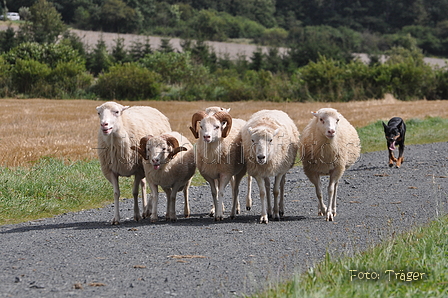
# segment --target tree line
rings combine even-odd
[[[330,38],[331,42],[346,42],[345,47],[350,47],[350,52],[359,52],[378,53],[398,44],[414,43],[423,50],[424,54],[448,57],[448,0],[431,1],[427,0],[399,0],[395,1],[381,0],[349,1],[321,0],[222,0],[218,1],[202,0],[48,0],[56,9],[65,24],[81,29],[125,33],[134,33],[193,39],[224,41],[237,38],[244,38],[253,40],[257,43],[266,45],[295,47],[311,36],[316,32],[321,35],[323,30]],[[7,10],[18,11],[22,8],[28,8],[40,0],[4,0],[1,4],[1,13]]]
[[[391,58],[385,63],[379,63],[378,57],[372,53],[370,65],[354,60],[350,50],[358,44],[357,36],[352,30],[323,26],[305,27],[299,35],[300,44],[280,53],[277,47],[270,47],[267,53],[257,50],[249,58],[242,55],[235,60],[219,56],[201,40],[184,39],[180,53],[173,50],[168,39],[163,39],[159,49],[151,48],[148,37],[143,41],[134,42],[130,47],[125,47],[122,39],[118,38],[110,50],[101,38],[93,48],[86,48],[79,38],[68,31],[61,15],[51,1],[39,0],[27,9],[28,19],[20,25],[17,31],[10,28],[0,33],[0,96],[5,97],[90,98],[138,100],[148,99],[167,100],[206,100],[229,101],[252,100],[291,101],[344,101],[382,98],[386,92],[404,100],[427,98],[432,99],[447,99],[448,91],[447,73],[445,69],[433,69],[423,62],[423,52],[410,36],[391,43],[385,53]]]

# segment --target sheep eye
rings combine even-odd
[[[337,119],[336,122],[337,124],[339,121],[339,119]]]
[[[270,144],[271,143],[273,139],[269,139]]]
[[[213,128],[218,129],[219,129],[219,126],[216,126]]]
[[[163,149],[162,147],[162,151],[165,151],[166,150],[165,146]]]

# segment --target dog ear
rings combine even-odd
[[[383,128],[384,126],[384,131],[386,131],[388,127],[386,123],[382,122]]]

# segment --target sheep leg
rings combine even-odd
[[[322,185],[321,182],[320,177],[317,173],[313,173],[308,176],[311,182],[314,184],[316,193],[318,200],[318,215],[320,216],[324,216],[322,215],[326,214],[326,207],[323,201]]]
[[[246,210],[251,210],[252,204],[251,192],[252,184],[252,176],[248,175],[247,178],[247,186],[246,203]]]
[[[286,178],[286,174],[287,173],[283,174],[280,184],[280,193],[279,208],[279,212],[280,218],[283,218],[284,216],[284,189]]]
[[[188,180],[183,189],[184,199],[184,215],[186,218],[190,217],[189,197],[189,189],[191,182],[192,179],[191,179],[189,180]]]
[[[260,193],[261,211],[260,223],[264,223],[267,224],[268,222],[268,217],[266,209],[266,197],[267,195],[266,190],[267,188],[265,184],[266,180],[264,178],[257,176],[255,178],[257,182],[259,189]]]
[[[217,203],[217,198],[218,190],[217,188],[218,184],[218,180],[206,178],[204,177],[209,184],[211,189],[213,202],[213,206],[209,214],[210,217],[214,217]]]
[[[165,214],[166,221],[170,221],[173,222],[177,221],[177,218],[175,210],[176,198],[178,187],[177,188],[173,187],[173,189],[169,188],[164,188],[165,193],[166,193],[167,201],[167,205],[166,216]]]
[[[244,177],[245,173],[245,171],[241,171],[236,175],[235,175],[231,181],[233,180],[232,191],[233,204],[230,218],[235,218],[235,214],[240,214],[240,205],[238,196],[239,194],[239,186],[243,177]]]
[[[267,215],[272,218],[272,207],[271,203],[270,186],[270,181],[269,177],[265,177],[267,178],[264,178],[265,184],[266,195],[267,209]]]
[[[235,184],[235,176],[231,176],[233,177],[230,180],[230,181],[232,192],[232,209],[231,214],[232,212],[233,216],[231,215],[232,220],[234,217],[235,219],[235,214],[239,214],[240,212],[240,205],[238,197],[236,203],[234,201],[233,192],[234,194]]]
[[[119,176],[117,173],[111,172],[108,178],[111,183],[113,187],[114,193],[114,217],[111,222],[112,225],[116,225],[120,224],[119,204],[120,193],[119,182],[118,183]]]
[[[142,180],[142,178],[135,176],[134,179],[133,189],[132,192],[134,199],[134,220],[136,221],[140,221],[142,218],[140,214],[139,207],[138,197],[139,193],[139,187]]]
[[[225,218],[223,216],[224,208],[224,192],[225,188],[230,181],[232,177],[231,175],[223,174],[221,174],[219,180],[218,200],[216,205],[215,214],[215,221],[221,221]]]
[[[152,207],[150,215],[150,221],[153,222],[157,222],[158,220],[158,187],[157,185],[153,183],[149,183],[149,184],[151,191],[151,207]]]
[[[144,178],[140,181],[140,185],[142,190],[142,208],[143,212],[142,214],[142,218],[146,218],[150,216],[150,213],[151,207],[148,206],[147,193],[146,189],[147,183],[145,178]]]
[[[330,172],[330,179],[328,189],[328,207],[326,211],[326,220],[329,221],[333,221],[335,216],[336,216],[336,206],[337,188],[339,179],[342,175],[343,174],[338,171],[332,171],[334,172]]]
[[[276,175],[278,176],[275,176],[273,193],[274,195],[273,217],[274,220],[280,220],[279,209],[279,201],[278,203],[279,197],[279,191],[281,179],[281,175]]]

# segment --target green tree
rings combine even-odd
[[[115,42],[115,44],[113,48],[112,49],[112,57],[115,63],[119,63],[130,62],[129,56],[128,53],[125,48],[124,43],[124,39],[122,38],[118,38],[114,40]]]
[[[119,0],[106,0],[103,5],[101,9],[101,14],[102,26],[103,30],[107,31],[118,32],[131,32],[137,29],[138,25],[137,15],[135,10],[128,6],[123,1]]]
[[[23,40],[30,41],[34,41],[42,44],[45,43],[53,43],[57,41],[59,35],[63,34],[67,30],[65,25],[62,20],[60,15],[55,8],[52,3],[48,2],[45,0],[39,0],[30,7],[30,14],[29,20],[27,20],[19,27],[19,35]]]
[[[107,50],[106,44],[102,37],[98,41],[94,50],[88,55],[87,66],[88,70],[96,76],[100,73],[107,71],[112,64],[112,60]]]
[[[4,31],[0,31],[0,53],[3,52],[7,52],[12,48],[16,46],[17,42],[17,40],[15,36],[15,30],[11,27],[10,26]]]

